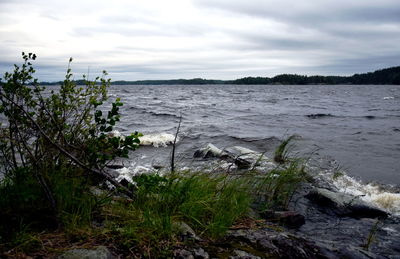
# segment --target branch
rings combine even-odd
[[[123,186],[117,181],[109,175],[107,173],[96,170],[87,166],[57,143],[52,140],[44,131],[40,125],[33,119],[25,109],[8,98],[4,94],[0,93],[0,95],[8,100],[13,103],[16,107],[22,111],[25,115],[33,124],[37,129],[42,136],[52,145],[62,153],[74,162],[75,164],[89,172],[99,175],[103,177],[111,183],[118,188],[119,188],[127,195],[131,198],[134,198],[134,195],[132,191],[131,191],[127,188]]]

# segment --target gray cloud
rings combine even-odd
[[[20,51],[30,51],[38,53],[37,69],[40,80],[62,80],[69,56],[75,57],[73,68],[77,76],[86,73],[89,68],[94,74],[104,69],[108,70],[114,80],[209,77],[213,78],[230,79],[246,76],[272,76],[279,73],[327,74],[347,75],[358,72],[366,72],[385,67],[399,65],[400,52],[398,45],[400,38],[400,6],[397,0],[369,0],[355,1],[333,0],[294,1],[282,0],[224,0],[158,1],[129,1],[111,4],[107,1],[97,0],[80,1],[74,0],[70,3],[46,0],[1,0],[0,5],[0,73],[12,69],[11,64],[20,62]]]

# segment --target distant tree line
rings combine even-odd
[[[400,85],[400,66],[396,67],[393,67],[379,70],[372,72],[360,74],[355,74],[351,76],[322,76],[318,75],[310,76],[294,74],[283,74],[272,77],[246,77],[234,80],[212,80],[199,78],[189,79],[157,80],[124,81],[114,81],[112,85],[195,85],[218,84],[234,84],[239,85],[243,84],[250,85],[258,85],[275,84],[294,85],[317,84],[328,84],[332,85],[337,84],[375,84],[379,85],[388,84]],[[42,82],[42,85],[53,85],[60,84],[63,82]],[[84,80],[77,80],[75,84],[84,84]]]

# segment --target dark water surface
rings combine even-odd
[[[145,133],[174,133],[181,113],[182,117],[182,133],[184,140],[183,151],[191,151],[210,142],[222,148],[239,144],[262,151],[268,151],[271,147],[269,142],[276,138],[282,139],[294,133],[302,137],[297,143],[302,150],[315,151],[315,155],[337,160],[348,173],[365,181],[376,181],[392,184],[400,184],[400,86],[387,85],[383,86],[367,85],[199,85],[183,85],[133,86],[112,86],[110,93],[121,98],[124,103],[122,110],[123,117],[119,130],[126,134],[136,130]]]

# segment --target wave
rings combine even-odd
[[[363,200],[367,202],[371,203],[393,214],[393,215],[400,216],[400,193],[391,192],[387,190],[381,186],[373,183],[365,184],[360,181],[353,178],[345,174],[335,179],[333,183],[338,189],[341,192],[347,193],[359,197]]]
[[[153,172],[153,171],[150,166],[146,167],[147,166],[137,166],[135,162],[128,167],[124,167],[116,170],[116,171],[119,175],[116,178],[117,181],[120,182],[124,180],[125,180],[132,184],[136,184],[136,182],[134,182],[132,178],[139,175]]]
[[[317,114],[312,114],[304,115],[307,117],[311,119],[328,118],[326,117],[333,118],[339,118],[344,116],[339,116],[328,113],[315,113]],[[371,120],[378,118],[377,116],[371,115],[367,115],[363,116],[350,116],[350,118],[365,118]]]
[[[176,137],[172,134],[167,133],[163,132],[164,133],[159,133],[143,135],[144,136],[139,137],[140,141],[140,145],[147,146],[161,147],[165,147],[168,145],[173,143],[175,138]],[[179,141],[179,138],[177,138],[177,141]]]
[[[229,137],[233,139],[242,141],[247,142],[269,142],[278,143],[282,141],[278,138],[273,136],[274,137],[266,137],[262,138],[252,137],[242,137],[229,135]]]
[[[323,113],[315,113],[317,114],[312,114],[304,115],[307,117],[311,119],[315,119],[327,117],[336,117],[335,115]]]

